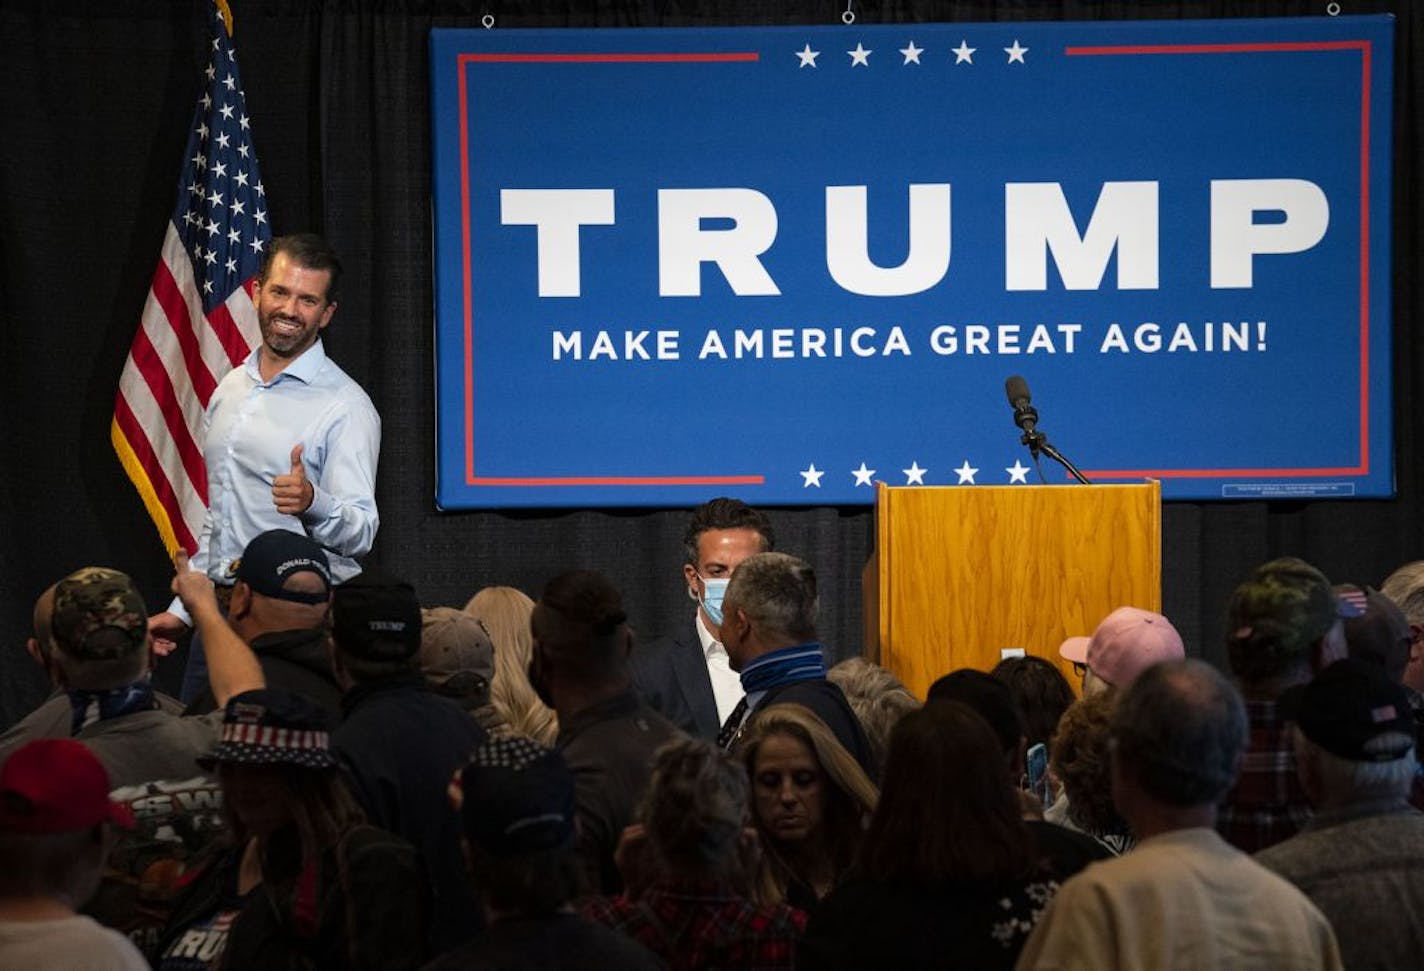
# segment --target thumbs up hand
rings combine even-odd
[[[288,473],[275,476],[273,483],[272,493],[274,504],[279,512],[288,515],[299,515],[307,510],[312,503],[314,496],[313,488],[307,477],[305,468],[302,462],[303,445],[296,444],[290,454],[291,469]]]

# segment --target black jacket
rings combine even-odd
[[[220,967],[236,969],[400,969],[420,967],[425,953],[425,902],[420,864],[410,843],[383,830],[363,825],[350,830],[337,845],[327,850],[316,863],[301,872],[267,877],[268,881],[250,893],[229,931]],[[188,888],[178,900],[153,960],[160,967],[165,953],[173,949],[175,959],[183,953],[185,935],[210,919],[234,898],[240,850],[226,848],[208,857],[184,878]]]
[[[648,705],[689,735],[715,742],[721,726],[714,692],[694,613],[693,619],[682,627],[678,634],[664,636],[637,647],[630,658],[630,670],[635,690]]]
[[[759,701],[754,711],[759,711],[775,704],[795,703],[808,708],[822,720],[846,750],[860,765],[872,782],[879,784],[879,767],[863,728],[839,686],[822,678],[796,682],[769,689]]]
[[[426,869],[433,900],[430,927],[432,953],[439,953],[475,934],[483,924],[482,912],[466,875],[460,841],[460,820],[449,804],[447,789],[456,769],[461,768],[488,735],[471,714],[454,702],[427,689],[422,675],[418,671],[351,688],[343,698],[344,720],[331,735],[331,746],[349,773],[354,794],[372,823],[404,837],[414,845]]]
[[[333,727],[341,718],[341,691],[334,679],[327,647],[327,634],[325,628],[311,628],[265,633],[254,639],[251,646],[261,665],[268,687],[291,691],[308,699],[325,711]],[[210,688],[206,688],[188,706],[184,713],[188,715],[205,714],[214,710],[217,704]]]

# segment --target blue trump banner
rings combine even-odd
[[[964,485],[1038,482],[1004,394],[1005,378],[1020,374],[1032,388],[1041,430],[1095,482],[1161,478],[1165,497],[1184,499],[1392,496],[1389,323],[1392,17],[1310,19],[772,28],[432,32],[436,276],[438,503],[442,508],[687,505],[724,493],[761,505],[871,503],[874,483]],[[1043,464],[1044,481],[1066,482],[1062,468]]]

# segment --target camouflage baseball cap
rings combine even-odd
[[[1260,565],[1234,592],[1228,607],[1227,630],[1227,648],[1233,673],[1248,680],[1277,675],[1307,657],[1312,647],[1328,633],[1340,617],[1340,606],[1329,580],[1314,566],[1296,557],[1282,557]]]
[[[52,626],[53,637],[60,648],[72,656],[88,660],[112,660],[128,656],[147,641],[147,612],[145,604],[130,578],[120,571],[99,567],[87,567],[74,572],[59,582],[55,589]],[[92,638],[96,632],[112,628],[127,637]]]

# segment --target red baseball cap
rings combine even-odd
[[[0,768],[0,830],[32,834],[48,834],[86,829],[106,820],[125,828],[133,828],[134,819],[128,807],[111,800],[108,774],[95,755],[82,743],[71,738],[33,740],[15,751]]]

